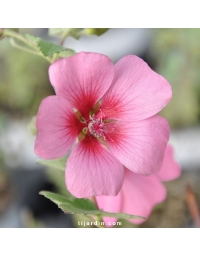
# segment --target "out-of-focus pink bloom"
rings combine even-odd
[[[97,196],[96,199],[99,208],[109,212],[121,212],[134,215],[142,216],[148,218],[152,210],[155,205],[160,203],[165,200],[166,196],[166,189],[162,182],[173,180],[177,178],[181,175],[181,170],[179,164],[174,160],[173,155],[173,148],[169,144],[166,148],[163,164],[161,170],[157,174],[150,176],[144,176],[136,174],[126,169],[125,174],[124,182],[121,190],[117,196]],[[129,219],[129,221],[138,224],[139,224],[145,221],[142,219]],[[105,223],[116,221],[118,219],[114,218],[105,217],[104,219]],[[107,226],[110,227],[110,225]]]
[[[171,88],[168,82],[161,76],[153,71],[143,60],[131,54],[123,58],[114,65],[107,56],[95,53],[86,53],[82,52],[68,58],[61,59],[52,64],[49,69],[49,75],[51,83],[55,89],[56,95],[45,98],[40,105],[36,121],[37,131],[35,146],[35,153],[42,158],[51,159],[62,157],[71,149],[66,168],[66,186],[75,197],[88,197],[94,195],[106,195],[113,196],[117,195],[123,183],[124,175],[124,166],[133,172],[145,175],[149,175],[158,172],[161,167],[166,146],[169,136],[169,128],[168,123],[163,117],[156,115],[169,101],[171,97]],[[77,137],[79,142],[75,144]]]

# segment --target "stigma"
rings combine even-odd
[[[103,137],[104,141],[106,139],[105,136],[104,122],[103,122],[101,118],[95,119],[97,118],[90,117],[90,120],[88,124],[88,129],[91,135],[92,135],[97,138],[102,137]]]

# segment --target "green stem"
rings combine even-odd
[[[97,221],[101,223],[102,222],[104,222],[101,216],[95,216],[97,217]],[[97,227],[102,228],[106,228],[106,226],[104,225],[97,225]]]
[[[91,199],[94,204],[95,205],[97,209],[99,209],[95,196],[92,196]],[[97,219],[95,219],[99,222],[104,222],[101,216],[97,215],[99,216],[96,216]],[[103,225],[96,225],[100,228],[105,228],[105,226]]]
[[[62,46],[63,45],[65,40],[69,33],[71,29],[72,28],[69,28],[65,30],[61,36],[60,46],[61,45]]]
[[[56,53],[53,54],[52,63],[54,63],[56,61],[58,54]]]
[[[19,49],[33,54],[40,55],[42,55],[40,53],[32,50],[19,45],[20,44],[17,44],[15,40],[12,38],[10,38],[10,42],[12,46]]]
[[[17,39],[22,42],[26,44],[27,45],[28,45],[36,50],[38,50],[36,46],[35,46],[25,38],[25,37],[18,33],[8,29],[3,29],[3,35],[13,38]]]
[[[98,210],[98,206],[95,196],[92,196],[91,199],[92,201]]]
[[[52,62],[51,58],[47,57],[46,57],[38,50],[37,46],[36,46],[23,36],[20,34],[8,29],[3,29],[3,36],[6,36],[11,37],[11,44],[15,47],[22,50],[36,55],[41,56],[47,60],[48,62],[52,63]],[[27,45],[33,49],[29,49],[22,46],[18,44],[13,40],[16,39],[21,42]]]

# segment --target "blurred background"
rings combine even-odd
[[[173,92],[173,98],[167,106],[160,114],[167,118],[171,127],[170,144],[175,148],[175,157],[182,169],[182,176],[176,180],[165,183],[168,193],[167,199],[155,207],[149,219],[138,227],[164,227],[198,227],[200,203],[200,69],[200,29],[110,29],[100,36],[94,35],[82,36],[78,39],[68,36],[64,42],[64,46],[73,49],[77,52],[83,51],[98,52],[108,55],[114,63],[127,54],[136,54],[145,60],[153,70],[164,76],[171,84]],[[34,121],[40,103],[44,97],[55,93],[48,79],[48,62],[42,58],[12,47],[8,39],[4,38],[0,43],[0,228],[17,227],[64,227],[77,227],[77,221],[79,217],[65,214],[53,203],[37,193],[42,190],[54,191],[63,194],[67,193],[65,188],[63,172],[36,164],[37,157],[33,151],[35,137],[31,134],[30,123]],[[58,43],[58,38],[48,35],[48,29],[19,29],[21,34],[27,33],[41,37],[46,40]],[[136,227],[123,219],[121,227]]]

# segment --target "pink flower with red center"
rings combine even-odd
[[[167,142],[168,142],[170,129],[168,123],[163,117],[156,115],[160,110],[164,108],[171,98],[171,88],[169,84],[163,77],[156,73],[139,57],[132,55],[125,56],[114,65],[108,57],[102,54],[81,52],[71,57],[61,59],[52,64],[49,69],[50,81],[57,95],[45,98],[40,105],[36,121],[37,131],[35,146],[35,152],[40,158],[51,159],[62,157],[70,152],[66,166],[66,186],[74,196],[81,198],[96,195],[103,195],[116,196],[122,187],[124,176],[124,167],[135,173],[149,175],[158,172],[161,167]]]
[[[121,212],[134,215],[143,216],[148,218],[152,210],[155,205],[160,203],[166,199],[166,189],[162,182],[173,180],[177,178],[181,175],[181,169],[178,163],[174,160],[173,155],[173,149],[171,146],[167,146],[166,149],[162,167],[160,171],[156,174],[151,176],[146,176],[138,175],[127,169],[125,169],[125,176],[123,186],[118,195],[114,197],[110,196],[97,196],[96,199],[99,208],[105,211],[110,212]],[[129,221],[135,224],[140,224],[145,221],[142,219],[129,219]],[[116,218],[104,217],[105,224],[110,222],[112,223],[116,221]],[[111,227],[110,224],[106,226]]]

